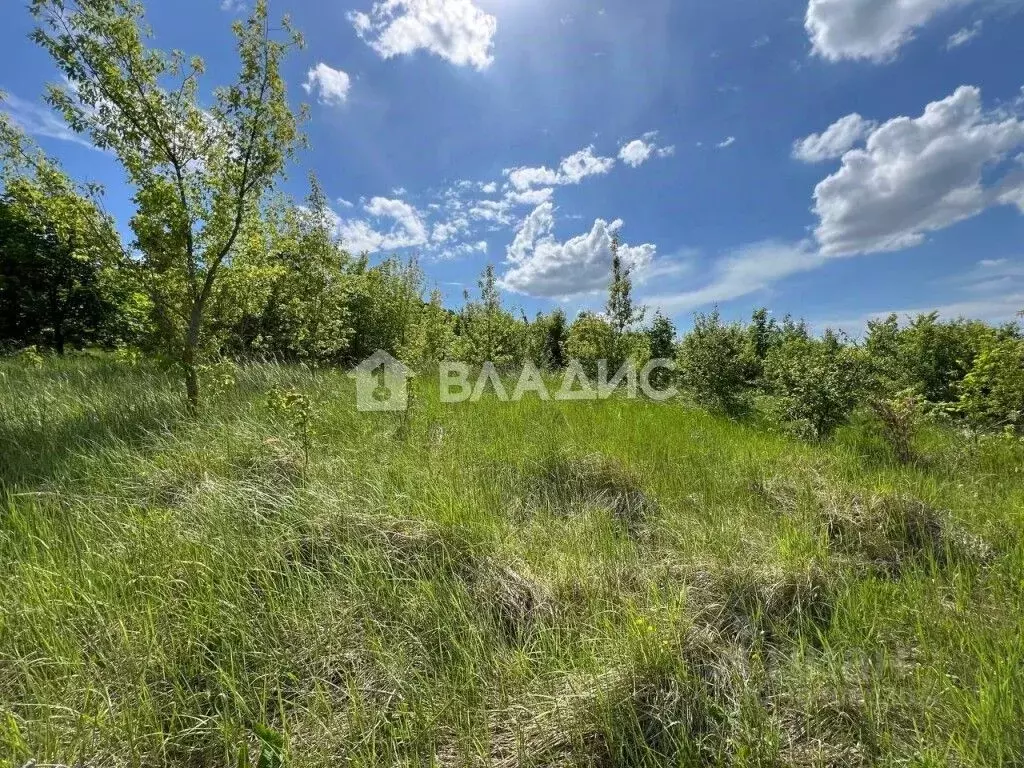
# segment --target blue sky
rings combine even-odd
[[[310,104],[309,149],[302,152],[283,185],[298,198],[304,196],[306,171],[315,170],[333,201],[340,233],[353,250],[419,255],[431,282],[457,303],[487,262],[496,264],[509,305],[532,312],[561,305],[571,312],[603,305],[610,235],[618,230],[635,273],[637,298],[688,325],[693,312],[718,306],[727,318],[745,317],[756,305],[858,332],[870,315],[933,309],[1001,322],[1024,307],[1024,17],[1022,0],[343,0],[272,0],[272,13],[289,13],[307,42],[285,65],[291,99]],[[123,173],[112,159],[68,131],[41,101],[44,85],[58,77],[45,54],[27,39],[33,21],[22,3],[7,2],[0,11],[0,87],[10,98],[4,108],[75,176],[105,183],[111,211],[126,223],[132,209]],[[157,45],[201,55],[207,62],[206,91],[231,79],[236,67],[229,23],[245,9],[241,0],[150,0],[148,14]]]

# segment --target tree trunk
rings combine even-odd
[[[188,327],[185,336],[182,359],[186,383],[187,407],[189,415],[194,416],[198,414],[200,403],[200,388],[196,358],[196,352],[199,346],[205,297],[201,294],[193,303]]]
[[[194,416],[198,414],[200,401],[200,396],[198,376],[194,363],[185,363],[185,377],[187,401],[187,408],[189,415]]]
[[[187,342],[182,356],[182,364],[185,379],[187,400],[187,410],[190,416],[194,416],[198,414],[200,403],[200,390],[198,373],[195,361],[195,353],[194,346]]]

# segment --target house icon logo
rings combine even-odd
[[[356,381],[356,400],[357,410],[364,412],[405,411],[408,407],[407,378],[412,375],[409,369],[401,362],[383,350],[379,350],[354,368],[350,374]]]

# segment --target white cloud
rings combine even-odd
[[[435,223],[431,234],[431,241],[436,244],[444,243],[469,230],[469,220],[464,216],[458,215],[447,221]]]
[[[486,254],[488,249],[487,241],[481,240],[473,242],[466,242],[440,249],[436,253],[437,259],[448,260],[477,253]]]
[[[611,170],[615,163],[614,159],[596,156],[593,153],[593,146],[590,146],[563,159],[560,165],[561,184],[577,184],[583,179],[589,176],[606,174]]]
[[[303,88],[309,94],[316,92],[320,103],[328,105],[340,105],[346,102],[351,84],[350,76],[343,71],[334,69],[322,62],[315,67],[309,70]]]
[[[635,168],[647,161],[651,156],[654,150],[654,145],[645,143],[642,139],[638,139],[625,144],[620,150],[618,158],[628,165]]]
[[[474,203],[469,209],[469,215],[473,220],[485,221],[506,226],[511,224],[511,220],[509,210],[511,205],[506,201],[482,200]]]
[[[825,255],[842,255],[896,250],[919,244],[930,233],[974,216],[993,204],[1014,204],[1024,210],[1024,170],[1006,171],[999,175],[997,166],[1015,149],[1024,145],[1024,123],[1016,117],[983,113],[980,92],[976,87],[962,86],[946,99],[929,104],[919,118],[897,117],[878,127],[868,136],[865,148],[852,150],[843,155],[841,168],[816,186],[814,210],[820,221],[815,233]]]
[[[419,50],[426,50],[458,66],[472,66],[479,70],[486,69],[493,61],[492,49],[497,20],[479,8],[470,0],[381,0],[374,3],[369,13],[351,11],[348,16],[358,35],[383,58],[411,54]]]
[[[509,190],[506,194],[504,199],[511,205],[525,205],[536,206],[548,201],[552,198],[554,192],[553,188],[547,187],[530,189],[520,192]]]
[[[560,184],[560,177],[558,173],[546,167],[520,167],[512,169],[505,169],[505,173],[513,187],[518,190],[525,190],[535,186]]]
[[[346,199],[338,197],[336,202],[344,208],[351,208],[355,205]]]
[[[730,301],[766,289],[779,280],[794,274],[815,269],[828,259],[815,249],[812,242],[787,243],[774,241],[766,241],[745,246],[734,251],[717,263],[709,281],[703,287],[683,292],[642,297],[644,302],[667,313],[685,312],[719,302]]]
[[[494,182],[491,182],[484,184],[480,187],[481,191],[485,194],[495,194],[498,189],[498,184]]]
[[[386,219],[392,222],[391,228],[385,232],[380,231],[369,221],[364,219],[339,221],[338,233],[347,249],[355,253],[367,252],[371,253],[425,245],[428,241],[428,230],[419,211],[404,201],[374,196],[364,207],[364,211],[371,217],[381,220]]]
[[[805,27],[810,37],[814,53],[830,61],[846,59],[866,59],[877,63],[891,60],[903,45],[913,38],[915,30],[923,26],[935,16],[946,10],[966,5],[977,0],[810,0],[805,17]]]
[[[978,20],[972,26],[962,28],[953,34],[948,38],[946,48],[950,50],[963,46],[981,34],[983,25],[982,21]]]
[[[735,136],[729,136],[724,140],[716,145],[719,148],[727,148],[733,145],[736,141]]]
[[[857,113],[853,113],[838,120],[821,134],[812,134],[794,143],[793,157],[807,163],[813,163],[840,157],[874,130],[877,125],[874,121],[866,120]]]
[[[657,131],[645,134],[642,138],[633,140],[623,145],[618,154],[618,158],[626,164],[634,168],[642,164],[655,155],[662,158],[672,156],[675,151],[675,146],[658,147],[656,143]]]
[[[592,145],[562,159],[557,171],[545,167],[522,167],[507,169],[504,172],[515,189],[521,191],[540,186],[547,187],[557,185],[577,184],[588,176],[606,174],[615,166],[615,160],[611,158],[596,156]]]
[[[73,131],[58,114],[46,106],[25,100],[10,94],[4,94],[0,104],[0,109],[27,134],[37,137],[43,137],[72,142],[93,149],[98,149],[85,137]]]
[[[611,251],[611,236],[623,225],[621,219],[610,223],[598,218],[589,233],[572,238],[561,244],[554,236],[554,205],[546,201],[528,215],[520,225],[513,242],[507,249],[509,269],[501,278],[502,287],[518,293],[544,297],[567,297],[606,290],[610,279]],[[631,246],[622,243],[619,251],[624,263],[632,269],[640,269],[646,266],[655,255],[656,247],[650,244]]]
[[[221,0],[220,5],[220,10],[227,12],[235,13],[243,11],[246,7],[244,0]]]

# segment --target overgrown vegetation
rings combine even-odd
[[[255,363],[221,374],[200,416],[184,419],[176,377],[147,362],[80,355],[0,362],[0,566],[0,762],[108,765],[291,765],[800,765],[1011,764],[1019,753],[1024,694],[1019,637],[1024,625],[1018,584],[1024,561],[1018,517],[1024,501],[1024,444],[1007,436],[965,441],[945,427],[925,422],[919,438],[931,461],[899,464],[862,417],[821,445],[687,407],[617,398],[596,402],[495,401],[445,405],[420,381],[411,415],[356,413],[351,381],[340,371]]]
[[[613,238],[605,312],[526,314],[506,305],[492,264],[460,307],[447,307],[416,261],[351,254],[338,239],[327,196],[314,175],[301,203],[274,188],[300,138],[278,69],[298,36],[286,26],[275,40],[264,0],[236,28],[241,74],[205,108],[197,87],[203,62],[149,49],[141,5],[127,0],[35,0],[36,36],[68,80],[49,96],[73,126],[121,160],[135,189],[134,241],[123,244],[97,187],[73,181],[0,114],[0,346],[0,463],[0,765],[374,766],[835,765],[1017,765],[1024,750],[1024,660],[1020,513],[1024,506],[1024,338],[1019,328],[927,315],[873,321],[863,341],[756,310],[747,324],[701,314],[681,339],[671,319],[634,303],[631,275]],[[668,402],[626,399],[502,402],[481,392],[460,405],[442,404],[430,375],[416,376],[404,413],[358,413],[347,369],[381,349],[425,375],[449,359],[487,367],[494,383],[528,365],[536,377],[615,376],[621,365],[675,359],[677,370],[657,369],[654,386],[682,390]]]

